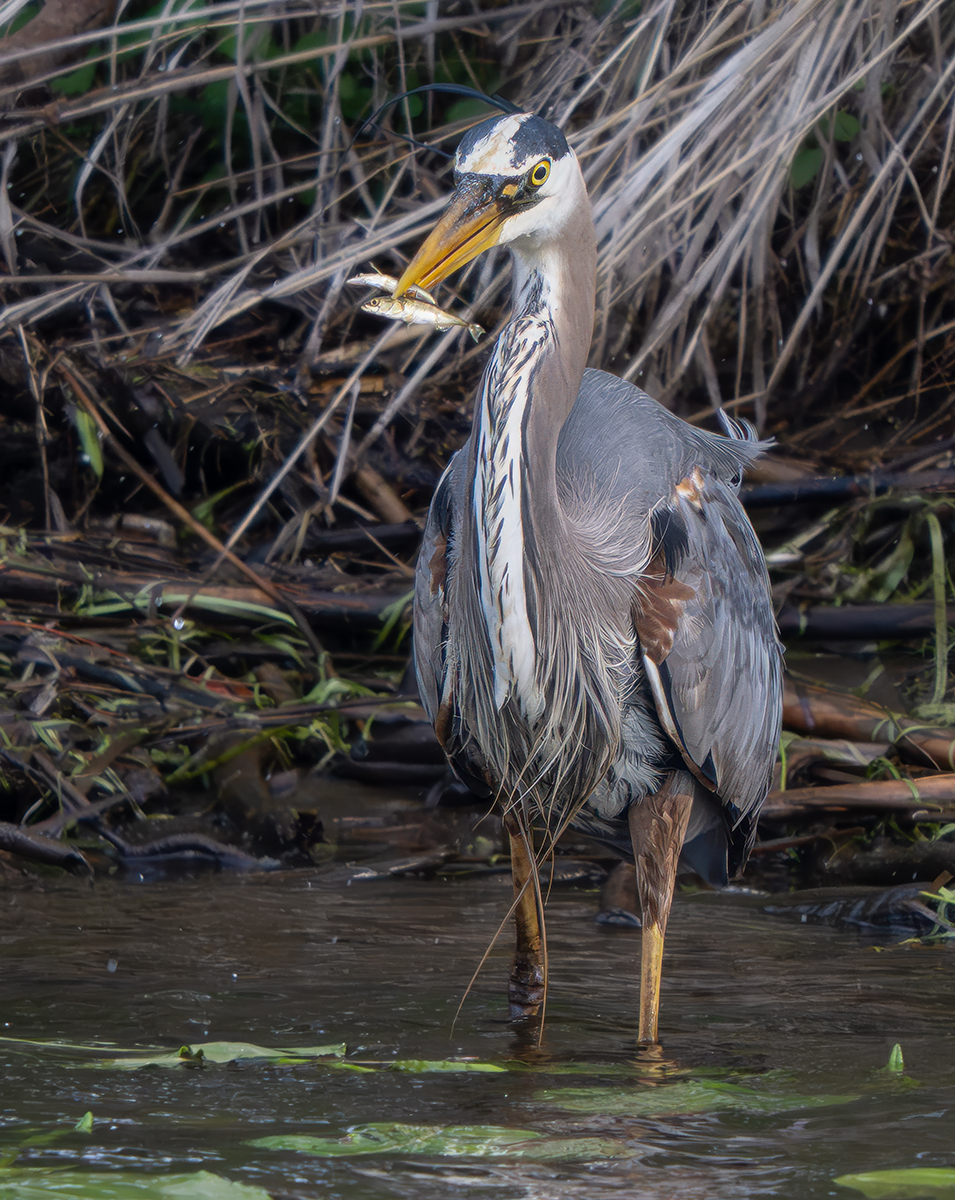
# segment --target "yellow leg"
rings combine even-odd
[[[516,940],[509,981],[508,996],[511,1015],[515,1017],[537,1015],[544,1000],[546,988],[546,963],[539,908],[540,899],[532,846],[513,814],[505,817],[505,825],[509,833],[515,906],[514,911]]]
[[[673,895],[677,864],[692,805],[694,782],[687,772],[672,772],[659,791],[631,807],[628,816],[637,874],[637,887],[641,905],[643,924],[641,955],[641,976],[638,1043],[642,1046],[657,1045],[662,964],[665,933]]]

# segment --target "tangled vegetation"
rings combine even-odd
[[[324,3],[320,0],[165,0],[0,2],[0,366],[6,397],[0,412],[0,659],[7,689],[0,707],[4,784],[0,820],[57,835],[81,817],[103,836],[102,813],[208,782],[255,854],[312,854],[319,835],[311,800],[270,788],[268,777],[340,756],[354,740],[414,715],[400,704],[411,568],[419,520],[446,459],[468,434],[471,394],[487,350],[460,336],[378,325],[359,312],[349,276],[369,266],[397,274],[443,204],[448,152],[482,107],[453,93],[410,94],[363,127],[386,100],[430,82],[470,86],[544,113],[567,130],[591,189],[601,254],[592,362],[635,381],[692,421],[708,421],[718,404],[752,420],[778,443],[748,497],[770,553],[783,632],[833,640],[925,641],[882,708],[952,726],[947,635],[952,566],[955,333],[952,160],[955,137],[955,19],[942,0],[900,5],[880,0],[616,4]],[[488,258],[453,280],[453,303],[492,329],[507,310],[504,258]],[[864,769],[885,779],[953,766],[951,755],[898,758],[894,736]],[[848,491],[812,490],[830,472],[855,479]],[[918,790],[900,807],[909,814],[925,810]],[[933,754],[953,739],[933,726]],[[836,633],[824,612],[846,610]]]

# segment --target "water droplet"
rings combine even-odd
[[[857,162],[858,161],[863,161],[863,156],[861,152],[857,152],[855,156]]]
[[[872,298],[871,297],[867,299],[867,303],[869,306],[873,306],[874,302]]]
[[[117,960],[113,959],[109,959],[107,963],[107,971],[110,973],[114,973],[116,970],[118,965]]]
[[[185,620],[181,617],[178,617],[173,620],[173,625],[176,630],[180,630],[184,628],[185,624]]]

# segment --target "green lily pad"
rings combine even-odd
[[[487,1157],[541,1160],[548,1159],[573,1160],[629,1156],[633,1152],[621,1142],[605,1138],[553,1138],[533,1131],[497,1126],[432,1126],[382,1122],[353,1127],[344,1138],[329,1139],[304,1135],[279,1135],[257,1139],[249,1144],[261,1148],[296,1151],[323,1157],[332,1157],[390,1153],[429,1155],[443,1157]]]
[[[859,1097],[853,1094],[809,1096],[784,1091],[762,1092],[731,1083],[709,1080],[692,1080],[654,1087],[545,1089],[536,1093],[535,1099],[555,1105],[568,1111],[615,1116],[656,1116],[730,1110],[765,1114],[849,1103]]]
[[[908,1168],[904,1169],[883,1170],[843,1175],[835,1178],[834,1182],[842,1186],[857,1189],[869,1200],[955,1200],[955,1168]]]
[[[269,1193],[257,1187],[234,1182],[206,1171],[184,1174],[163,1175],[128,1172],[91,1172],[23,1168],[0,1170],[0,1199],[5,1200],[49,1200],[53,1197],[74,1197],[78,1200],[269,1200]]]

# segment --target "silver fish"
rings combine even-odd
[[[440,331],[446,331],[456,327],[465,328],[476,343],[485,332],[480,325],[468,322],[430,303],[405,297],[374,297],[360,306],[363,311],[392,320],[399,320],[409,324],[431,325]]]
[[[359,274],[347,280],[347,284],[380,289],[392,296],[399,281],[394,277],[376,272]],[[413,299],[424,301],[431,304],[435,303],[433,295],[422,288],[412,285],[407,289],[407,295]]]

